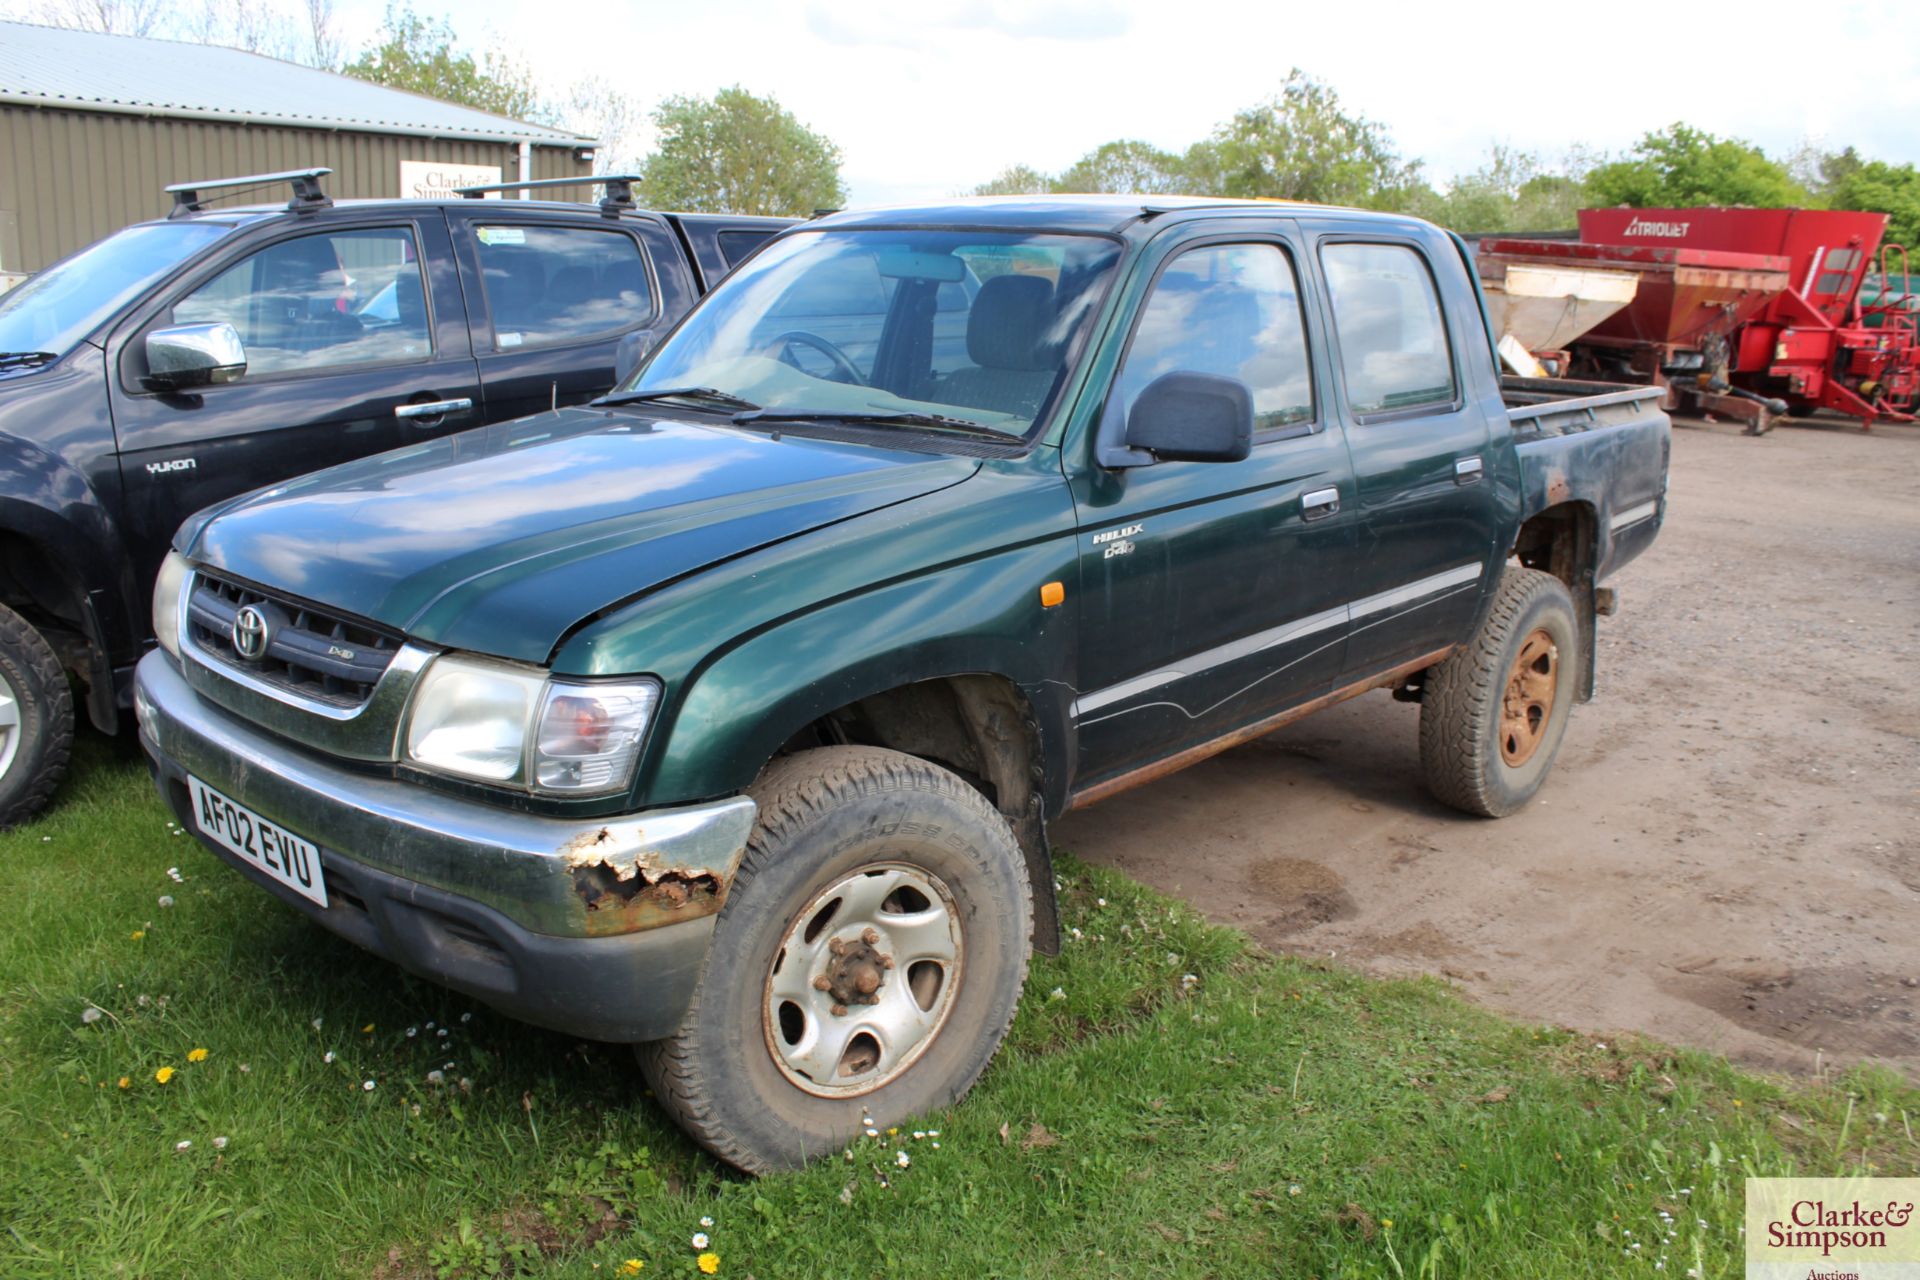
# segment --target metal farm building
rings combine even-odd
[[[128,223],[163,216],[172,203],[162,189],[173,182],[318,167],[333,169],[325,188],[335,198],[426,196],[460,184],[582,176],[591,173],[595,140],[234,49],[0,22],[0,273],[34,272]]]

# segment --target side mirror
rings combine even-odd
[[[246,372],[247,358],[243,343],[234,327],[226,322],[181,325],[154,331],[146,335],[145,346],[148,369],[146,382],[155,389],[177,391],[208,385],[235,381]]]
[[[1250,454],[1253,420],[1251,389],[1235,378],[1178,370],[1155,379],[1136,398],[1127,417],[1125,444],[1131,448],[1146,451],[1163,460],[1211,462],[1232,462],[1245,459]]]
[[[616,349],[614,387],[619,388],[637,370],[650,349],[653,336],[651,331],[641,330],[622,336]]]

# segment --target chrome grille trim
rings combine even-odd
[[[188,611],[202,576],[197,570],[190,574],[180,593],[179,641],[184,679],[201,695],[261,728],[333,756],[382,763],[396,761],[399,735],[414,685],[437,651],[406,641],[399,645],[363,703],[346,705],[305,696],[275,681],[267,680],[203,648],[195,638]]]

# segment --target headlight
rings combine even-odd
[[[181,592],[190,567],[187,560],[177,552],[170,551],[162,563],[156,580],[152,600],[154,633],[161,647],[172,656],[179,657],[179,624]]]
[[[406,758],[440,773],[519,788],[564,794],[592,794],[619,790],[629,784],[650,718],[661,692],[658,681],[648,680],[610,684],[551,680],[526,667],[444,656],[432,662],[415,693],[406,736]]]

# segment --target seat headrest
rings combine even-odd
[[[991,278],[980,287],[968,320],[967,352],[974,365],[989,368],[1032,371],[1051,368],[1057,359],[1057,351],[1048,334],[1055,317],[1054,284],[1040,276],[1010,274]]]

